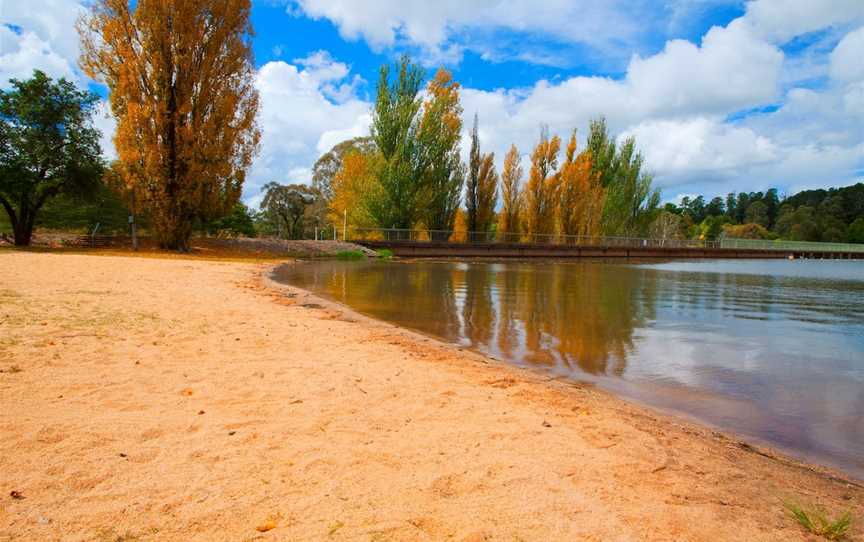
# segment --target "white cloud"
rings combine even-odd
[[[775,43],[784,43],[796,36],[836,25],[853,24],[864,20],[864,3],[859,0],[759,0],[748,3],[746,13],[743,20],[765,38]]]
[[[668,24],[666,17],[675,6],[659,5],[655,2],[612,0],[605,2],[562,0],[548,0],[541,2],[534,0],[440,0],[433,2],[425,0],[379,0],[363,3],[361,8],[355,0],[294,0],[287,10],[293,14],[300,12],[317,19],[326,18],[335,24],[343,37],[350,40],[363,39],[376,50],[400,44],[421,47],[420,57],[432,63],[458,61],[465,46],[495,58],[493,36],[484,36],[484,40],[471,41],[471,33],[503,29],[512,32],[541,35],[562,42],[583,44],[598,50],[628,55],[631,46],[653,31],[662,31]],[[703,4],[728,3],[728,0],[704,0]],[[465,44],[456,44],[457,38],[464,38]]]
[[[0,5],[0,86],[7,86],[9,77],[25,78],[31,75],[34,68],[41,69],[53,77],[65,77],[78,82],[82,81],[77,65],[79,50],[79,43],[75,22],[84,10],[82,4],[73,0],[55,0],[27,1],[1,0]],[[12,32],[10,25],[21,29],[20,33]]]
[[[33,32],[27,31],[17,34],[7,27],[0,25],[0,71],[0,88],[6,88],[10,86],[9,80],[13,78],[21,80],[29,79],[32,75],[35,68],[42,70],[48,75],[54,78],[64,77],[73,81],[77,80],[77,76],[68,60],[56,53],[48,42],[44,41]]]
[[[271,181],[283,183],[306,182],[311,181],[311,168],[318,156],[343,139],[367,133],[369,124],[369,104],[351,93],[341,96],[338,101],[328,97],[329,90],[350,76],[346,65],[333,60],[327,53],[319,52],[296,62],[306,69],[281,61],[269,62],[259,69],[256,80],[256,86],[260,94],[260,108],[259,122],[262,132],[261,152],[254,164],[244,191],[245,201],[254,203],[254,199],[264,184]]]
[[[864,58],[861,57],[864,52],[864,26],[847,34],[838,44],[832,52],[830,56],[830,67],[829,71],[832,79],[843,82],[859,81],[864,80]]]
[[[697,178],[727,181],[738,177],[749,168],[770,164],[778,159],[778,151],[769,138],[760,135],[749,128],[726,124],[719,118],[696,117],[681,121],[675,120],[660,120],[640,123],[626,131],[624,136],[634,136],[640,144],[646,158],[645,168],[663,173],[659,185],[672,185]]]
[[[100,101],[93,117],[94,126],[101,131],[100,145],[103,155],[108,161],[117,159],[117,154],[113,143],[113,139],[116,129],[116,120],[111,113],[110,106],[107,101]]]

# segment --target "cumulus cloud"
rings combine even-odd
[[[361,9],[354,0],[294,0],[288,9],[292,14],[302,13],[313,18],[330,20],[337,26],[342,36],[350,40],[363,39],[377,50],[396,45],[413,45],[420,48],[420,57],[431,62],[458,62],[465,47],[473,49],[489,58],[509,56],[495,50],[497,37],[487,33],[502,30],[530,35],[540,35],[563,43],[578,43],[608,54],[629,54],[632,45],[653,31],[662,31],[667,25],[666,17],[674,6],[659,5],[655,2],[615,0],[600,2],[564,0],[548,0],[541,2],[530,0],[442,0],[431,2],[424,0],[378,0],[364,3]],[[471,40],[471,35],[477,32],[486,33],[483,40]],[[704,4],[725,3],[729,0],[704,0]],[[521,49],[516,55],[532,54]]]
[[[77,60],[79,53],[79,43],[75,22],[84,11],[82,4],[73,0],[43,0],[37,3],[28,1],[4,1],[0,13],[0,85],[7,86],[9,77],[24,78],[31,76],[33,68],[41,69],[53,77],[63,77],[80,82],[84,81],[77,67]]]
[[[320,51],[304,59],[295,60],[296,65],[280,61],[269,62],[258,70],[256,81],[261,106],[259,120],[262,133],[261,151],[253,167],[243,194],[248,202],[254,203],[265,183],[272,181],[283,183],[310,182],[311,168],[318,156],[343,139],[363,135],[368,132],[370,104],[359,98],[352,92],[346,92],[334,99],[333,89],[339,87],[342,82],[350,80],[348,66],[331,58],[329,54]]]
[[[833,79],[842,82],[851,82],[864,80],[864,59],[862,59],[862,53],[864,53],[864,25],[846,35],[832,52],[830,56],[830,74]]]
[[[765,38],[773,42],[784,43],[797,36],[836,25],[856,24],[864,21],[864,4],[859,0],[821,0],[817,2],[810,0],[760,0],[749,2],[743,21]]]

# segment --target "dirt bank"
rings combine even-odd
[[[859,485],[772,454],[765,455],[709,430],[629,404],[601,391],[552,381],[329,306],[303,294],[277,288],[263,278],[268,268],[260,264],[167,259],[0,252],[0,540],[577,540],[807,540],[782,507],[786,499],[864,515],[864,492]],[[859,522],[851,538],[862,537]]]

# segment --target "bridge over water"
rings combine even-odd
[[[864,244],[781,241],[737,239],[723,239],[715,241],[626,237],[588,237],[567,235],[482,232],[459,232],[434,230],[382,229],[359,229],[350,231],[350,241],[375,249],[390,249],[396,256],[413,257],[578,258],[729,258],[738,259],[751,258],[797,259],[801,258],[824,259],[864,259]]]

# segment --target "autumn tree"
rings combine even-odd
[[[574,130],[568,143],[564,161],[561,165],[559,176],[559,194],[558,205],[559,229],[562,234],[590,237],[599,235],[605,194],[598,175],[592,169],[591,152],[587,149],[577,155],[576,131]]]
[[[8,216],[12,226],[15,246],[25,246],[30,244],[37,215],[49,200],[61,194],[72,195],[95,191],[102,169],[99,144],[100,133],[92,126],[92,117],[98,97],[91,93],[79,90],[70,82],[64,79],[54,81],[38,69],[30,80],[23,81],[12,79],[10,90],[0,90],[0,204]]]
[[[495,168],[494,159],[494,153],[486,153],[481,158],[478,173],[478,180],[476,193],[475,222],[475,232],[477,232],[478,240],[485,240],[487,236],[485,234],[490,231],[495,222],[495,214],[494,209],[497,201],[498,179],[498,175]]]
[[[331,185],[333,195],[330,201],[331,221],[336,223],[345,218],[350,226],[365,228],[372,228],[378,225],[371,211],[370,203],[380,199],[380,187],[377,176],[377,171],[381,157],[374,151],[366,152],[355,150],[346,154],[342,160],[342,166],[332,178]]]
[[[549,137],[548,128],[543,128],[540,140],[533,150],[531,157],[532,164],[527,185],[525,191],[525,208],[526,214],[525,221],[526,233],[533,235],[553,234],[554,230],[558,191],[558,176],[556,172],[560,147],[560,140],[558,136]]]
[[[500,188],[502,204],[498,219],[498,232],[505,234],[518,233],[520,229],[523,203],[522,190],[521,186],[523,171],[521,164],[521,157],[515,145],[512,145],[505,157],[502,171]]]
[[[423,78],[423,71],[409,60],[408,56],[402,56],[396,80],[391,83],[389,65],[382,66],[379,77],[371,131],[381,158],[377,173],[379,187],[377,198],[369,202],[370,212],[380,227],[409,229],[416,223],[422,212],[425,172],[428,165],[428,157],[423,154],[418,135],[419,126],[418,117],[422,104],[419,94]]]
[[[351,153],[358,152],[362,154],[369,154],[375,151],[375,142],[370,136],[354,138],[340,142],[318,158],[312,168],[312,187],[319,191],[323,198],[329,202],[333,196],[332,182],[337,173],[342,167],[345,156]]]
[[[90,12],[78,22],[82,46],[81,65],[88,76],[102,80],[109,86],[111,109],[118,122],[114,140],[124,180],[148,213],[159,244],[164,248],[187,250],[194,220],[210,220],[230,211],[239,198],[245,177],[260,140],[257,125],[258,95],[254,85],[254,65],[251,40],[250,0],[200,0],[183,2],[156,0],[139,0],[130,6],[129,0],[95,0]]]
[[[422,216],[427,228],[431,230],[433,239],[440,238],[446,240],[446,231],[451,230],[460,204],[461,193],[464,182],[464,169],[461,162],[459,144],[462,125],[461,116],[462,110],[459,97],[459,85],[447,70],[439,69],[427,87],[428,98],[425,102],[418,135],[420,145],[429,164],[423,175],[425,211]]]

